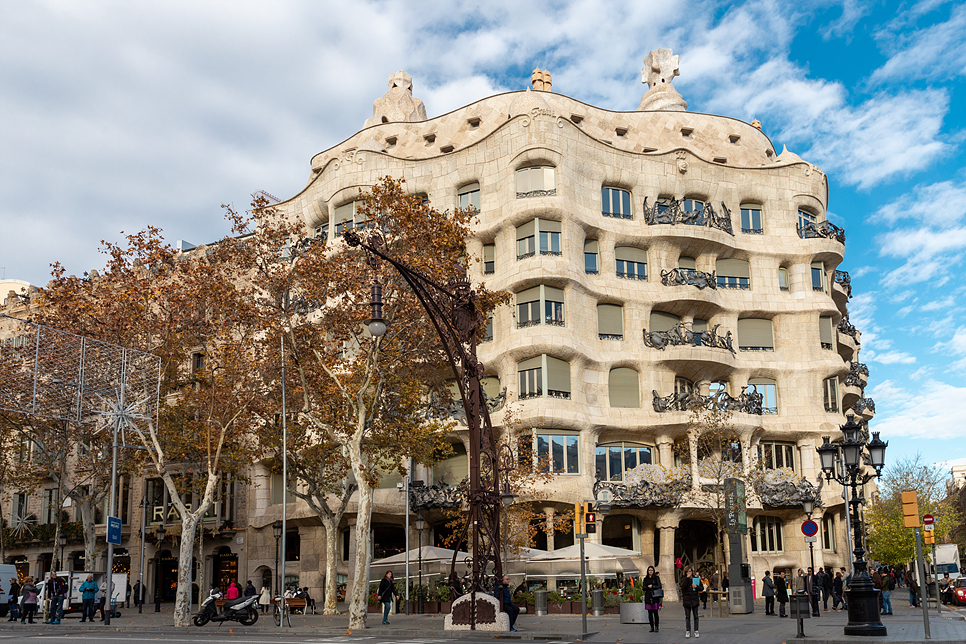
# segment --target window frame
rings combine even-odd
[[[640,372],[630,367],[613,367],[608,372],[608,397],[609,407],[613,409],[641,409],[641,403],[640,378]],[[636,386],[636,401],[636,405],[616,405],[613,388],[612,377],[616,374],[613,372],[622,370],[634,373],[634,383]]]
[[[626,472],[642,464],[640,457],[642,448],[648,451],[648,464],[656,464],[658,451],[654,446],[641,443],[621,441],[606,442],[595,445],[594,466],[595,480],[623,482]],[[621,469],[616,478],[611,471],[612,460],[610,448],[619,447]],[[636,451],[637,464],[632,468],[628,468],[626,458],[628,448]],[[602,478],[598,461],[603,457],[605,473]]]
[[[784,267],[778,267],[779,286],[779,290],[783,292],[790,292],[790,274],[788,268]],[[782,283],[784,280],[784,286]]]
[[[572,398],[573,383],[570,362],[545,353],[524,360],[518,361],[516,367],[518,388],[518,400],[524,400],[541,397],[547,397],[568,400]],[[567,365],[567,390],[551,389],[551,380],[555,378],[551,376],[551,359]],[[527,369],[520,369],[520,365],[526,365]],[[539,359],[539,366],[533,363]],[[526,374],[526,382],[524,382],[524,374]]]
[[[566,327],[566,292],[562,289],[555,287],[548,287],[545,283],[514,294],[515,304],[514,313],[517,323],[517,329],[541,325],[559,326]],[[539,300],[528,300],[522,303],[517,300],[517,296],[539,287]],[[547,288],[551,288],[561,292],[562,300],[550,299],[547,294]],[[525,306],[530,307],[527,313],[527,319],[524,323],[522,320],[521,308]],[[537,320],[533,319],[534,303],[539,303],[536,308]]]
[[[835,517],[835,513],[824,513],[821,521],[822,537],[822,551],[836,553]]]
[[[477,212],[481,211],[480,190],[480,182],[472,182],[457,189],[457,207],[463,209],[470,207],[474,208]],[[473,195],[475,195],[475,203],[473,203],[474,199]],[[464,200],[466,203],[464,206]]]
[[[787,462],[789,453],[793,464],[789,467],[797,474],[799,471],[799,458],[797,444],[786,441],[768,440],[763,440],[758,443],[757,450],[759,461],[763,469],[768,470],[778,469],[782,467],[788,467]],[[776,455],[776,448],[781,448],[782,454],[781,460],[784,464],[778,465],[779,458]],[[771,463],[768,462],[766,456],[768,447],[771,447]]]
[[[819,223],[819,215],[801,207],[797,208],[798,220],[797,231],[800,238],[804,239],[806,238],[805,233],[806,224],[809,223],[813,225]]]
[[[763,208],[760,204],[742,204],[739,206],[741,231],[744,234],[756,234],[761,235],[764,233],[763,226],[763,220],[762,216]],[[757,213],[757,228],[755,225],[755,215],[752,213]],[[746,212],[747,214],[747,223],[746,220]]]
[[[632,193],[628,190],[613,186],[602,186],[601,191],[601,212],[603,217],[619,219],[634,220]],[[616,212],[605,208],[605,204],[609,203],[609,207],[613,209],[614,203],[614,193],[617,193],[620,211]]]
[[[774,327],[774,321],[768,318],[739,318],[737,328],[737,342],[739,351],[759,352],[776,351],[776,346]],[[769,323],[771,339],[771,346],[761,345],[743,344],[741,331],[742,323],[745,322],[747,326],[751,320],[758,321],[765,321]]]
[[[823,402],[826,412],[831,413],[837,413],[841,410],[840,394],[838,384],[838,377],[834,376],[823,380]]]
[[[718,258],[715,263],[716,284],[718,288],[722,288],[738,290],[751,290],[751,272],[750,261],[736,258]],[[747,268],[748,276],[746,277],[735,275],[728,275],[722,274],[718,266],[719,262],[733,260],[743,262]]]
[[[549,196],[556,196],[557,190],[556,166],[545,164],[537,164],[523,167],[516,169],[514,173],[514,184],[515,196],[517,199]],[[537,170],[543,170],[543,175],[541,178],[541,184],[545,187],[535,189],[531,188],[532,180],[530,174]],[[520,190],[520,177],[526,173],[527,190]],[[546,187],[547,170],[552,171],[550,175],[552,180],[553,185],[550,189]]]
[[[532,449],[534,466],[544,473],[548,471],[541,463],[541,437],[548,437],[546,454],[550,457],[549,468],[549,473],[558,476],[581,476],[581,449],[580,432],[548,428],[533,428],[532,433],[533,440]],[[554,437],[561,437],[561,454],[563,458],[561,465],[562,471],[558,471],[553,453]],[[576,463],[572,464],[570,460],[571,455],[575,457]],[[571,446],[574,448],[571,454]]]
[[[495,243],[483,244],[483,271],[485,275],[494,274],[495,272]]]
[[[750,534],[751,547],[750,552],[761,553],[784,553],[784,522],[778,517],[767,515],[759,515],[753,518]],[[766,538],[771,536],[770,544]]]
[[[599,240],[585,240],[584,245],[584,263],[585,273],[595,275],[599,274],[600,269],[599,254]],[[588,258],[592,256],[593,258],[593,269],[588,268]],[[593,250],[587,250],[589,245]]]
[[[748,388],[754,393],[758,393],[762,394],[762,414],[777,414],[779,410],[777,395],[777,381],[770,378],[754,378],[749,379]],[[769,387],[773,389],[770,395],[767,389],[764,391],[759,391],[758,387]],[[751,382],[755,380],[766,380],[770,382]],[[773,406],[768,405],[769,402],[774,402]],[[769,400],[770,396],[772,400]]]

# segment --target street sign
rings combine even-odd
[[[929,532],[934,531],[935,527],[934,524],[923,524],[925,525],[923,527],[925,531]]]
[[[107,535],[106,539],[107,543],[115,545],[120,545],[121,541],[121,522],[119,518],[109,516],[107,519]]]
[[[725,479],[726,532],[734,534],[747,534],[747,524],[746,501],[744,482],[734,478]]]
[[[804,540],[805,540],[806,543],[812,543],[817,542],[817,536],[806,536]]]
[[[923,516],[923,524],[928,526],[934,524],[935,518],[934,520],[934,516],[930,514],[927,514]]]
[[[811,520],[807,520],[802,523],[801,529],[802,533],[807,537],[813,537],[817,534],[819,529],[817,523]]]

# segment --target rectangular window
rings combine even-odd
[[[835,550],[835,525],[834,514],[824,514],[822,520],[823,550],[834,552]]]
[[[335,208],[333,215],[335,222],[335,237],[341,237],[347,231],[353,229],[360,202],[354,201]]]
[[[18,493],[13,495],[12,500],[12,518],[15,520],[21,519],[27,516],[28,514],[29,495],[26,493]]]
[[[749,381],[748,391],[760,394],[762,395],[762,412],[765,414],[778,414],[777,395],[777,387],[774,380],[762,378],[756,378]]]
[[[717,287],[724,288],[747,290],[750,288],[750,269],[749,264],[746,260],[734,259],[718,259],[716,265]]]
[[[493,341],[493,316],[489,316],[486,321],[485,326],[483,342]]]
[[[57,489],[44,489],[42,516],[42,523],[47,524],[51,524],[56,522],[56,518],[55,514],[57,509]]]
[[[789,291],[789,274],[788,269],[784,268],[778,268],[779,287],[781,291]]]
[[[609,340],[623,340],[623,309],[621,305],[605,304],[600,304],[597,306],[599,338]]]
[[[788,468],[797,471],[795,455],[796,449],[795,444],[766,441],[762,441],[758,447],[758,454],[760,463],[764,469],[770,469]]]
[[[817,220],[817,216],[814,214],[804,210],[798,210],[798,233],[801,238],[806,238],[806,228],[814,225]]]
[[[540,287],[538,286],[526,290],[516,295],[517,311],[517,324],[518,328],[522,328],[534,325],[539,324],[541,320],[540,313]]]
[[[544,297],[545,323],[551,325],[560,326],[564,326],[564,294],[562,289],[547,286],[543,286]]]
[[[549,396],[557,398],[569,399],[571,396],[570,366],[568,362],[551,356],[544,356],[547,367],[547,392]]]
[[[273,473],[271,481],[272,504],[281,504],[283,501],[283,491],[285,488],[282,473]],[[287,495],[286,503],[290,504],[295,502],[297,497],[296,497],[289,491]]]
[[[772,321],[767,319],[744,318],[738,320],[738,338],[739,350],[744,351],[773,351],[775,346]]]
[[[616,275],[621,278],[628,279],[647,280],[647,251],[645,250],[633,247],[615,247],[616,269]]]
[[[534,256],[536,249],[536,221],[532,220],[516,228],[517,244],[517,260]]]
[[[579,474],[579,436],[567,434],[545,433],[536,433],[536,439],[538,465],[545,471],[549,471],[555,474]]]
[[[602,190],[602,215],[605,217],[610,217],[626,219],[632,219],[633,215],[631,208],[631,200],[629,192],[621,189],[604,187]]]
[[[522,400],[542,396],[543,394],[543,384],[542,355],[537,357],[518,363],[519,389],[519,398]]]
[[[562,289],[546,286],[538,286],[516,294],[517,310],[517,328],[524,328],[542,323],[558,326],[565,326],[564,293]],[[541,320],[540,313],[543,308],[543,317]]]
[[[754,552],[783,552],[783,524],[779,518],[767,516],[758,516],[753,520],[752,529],[750,530],[751,550]]]
[[[458,207],[462,209],[466,209],[471,207],[480,210],[480,188],[479,183],[473,183],[459,189],[458,194]]]
[[[587,240],[584,245],[585,271],[588,274],[598,274],[599,270],[598,265],[598,253],[599,245],[596,240]]]
[[[557,221],[541,219],[536,219],[535,222],[539,235],[540,249],[540,255],[552,255],[557,256],[561,255],[560,239],[561,235],[561,223]]]
[[[741,213],[741,224],[742,232],[748,234],[763,234],[762,220],[761,215],[761,208],[758,206],[750,206],[742,205],[740,209]]]
[[[823,384],[824,400],[825,411],[833,413],[839,411],[839,404],[837,378],[832,377],[825,380]]]
[[[822,262],[812,262],[811,267],[812,287],[814,291],[828,293],[826,283],[824,266]]]
[[[495,244],[487,244],[483,246],[484,274],[493,274],[495,271]]]
[[[834,345],[833,340],[834,336],[832,318],[829,316],[820,316],[820,337],[821,347],[826,350],[834,350]]]
[[[555,168],[544,166],[537,166],[520,169],[515,174],[515,190],[517,198],[521,198],[541,196],[552,196],[556,194]]]

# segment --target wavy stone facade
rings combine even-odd
[[[521,419],[536,435],[561,436],[561,472],[535,503],[548,514],[573,507],[573,502],[593,498],[597,478],[621,478],[630,461],[610,462],[612,444],[663,465],[674,465],[673,443],[684,436],[689,414],[657,401],[674,395],[707,396],[722,387],[736,400],[744,392],[762,392],[761,413],[746,405],[734,414],[748,464],[760,453],[774,465],[791,458],[795,473],[821,489],[816,447],[847,420],[842,412],[858,404],[857,414],[871,419],[872,408],[860,402],[868,370],[858,363],[859,334],[847,322],[848,278],[837,270],[844,253],[844,232],[825,222],[829,184],[822,170],[787,151],[779,155],[757,125],[726,117],[675,110],[612,112],[558,94],[529,90],[493,96],[427,121],[375,123],[312,159],[309,183],[301,193],[277,205],[335,243],[343,206],[384,175],[404,178],[411,193],[424,194],[440,210],[478,203],[479,218],[469,250],[481,261],[470,268],[474,280],[518,295],[516,302],[495,312],[491,339],[478,349],[488,376],[497,377]],[[617,507],[592,539],[640,550],[639,569],[655,564],[670,578],[675,557],[706,562],[713,531],[700,507],[657,505],[643,497]],[[749,526],[757,536],[745,538],[755,578],[767,569],[797,569],[810,563],[800,524],[805,519],[794,484],[791,493],[766,496],[779,506],[749,506]],[[822,505],[813,516],[823,529],[814,552],[815,565],[847,566],[846,519],[839,488],[820,491]],[[379,490],[376,498],[379,521],[402,525],[403,500],[396,490]],[[677,320],[677,334],[691,339],[678,342],[646,341],[645,333],[670,331]],[[547,547],[572,544],[572,535],[547,535]],[[419,465],[412,477],[431,483],[441,478]],[[431,501],[423,511],[431,525],[442,519]],[[532,185],[519,172],[543,167]],[[702,341],[702,331],[714,329],[716,340]],[[597,255],[593,272],[585,253]]]

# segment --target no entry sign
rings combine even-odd
[[[934,516],[930,514],[927,514],[923,516],[923,524],[928,525],[932,525],[934,522]]]
[[[801,530],[804,535],[808,537],[811,537],[816,535],[818,531],[818,527],[817,523],[811,520],[807,520],[801,525]]]

